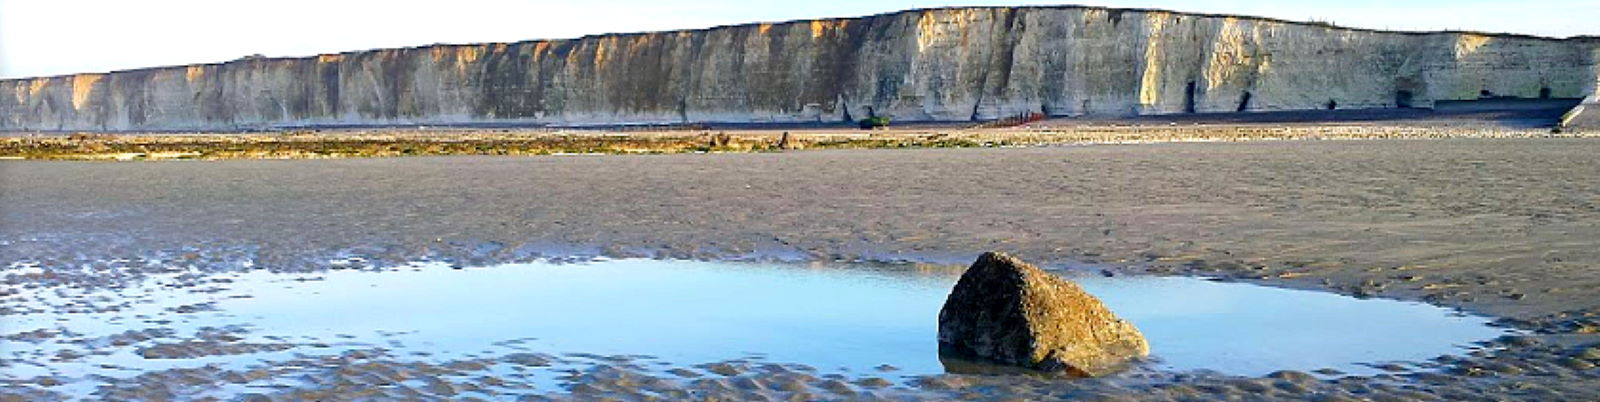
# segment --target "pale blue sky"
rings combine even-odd
[[[567,1],[511,0],[282,0],[258,1],[181,0],[0,0],[0,79],[104,71],[156,66],[226,61],[246,55],[301,56],[371,48],[573,37],[589,34],[694,28],[750,22],[867,15],[904,9],[959,5],[1011,5],[1063,3],[1021,0],[968,0],[964,1],[886,0],[819,1],[807,0],[601,0]],[[1600,0],[1341,0],[1337,1],[1247,0],[1083,0],[1071,4],[1172,9],[1182,11],[1256,15],[1296,20],[1316,19],[1355,27],[1420,30],[1453,29],[1522,33],[1549,36],[1600,35]]]

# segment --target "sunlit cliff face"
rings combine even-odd
[[[1428,107],[1436,100],[1475,99],[1483,92],[1499,96],[1579,98],[1591,95],[1600,76],[1595,67],[1600,42],[1450,33],[1413,34],[1378,32],[1241,17],[1207,16],[1165,12],[1062,7],[1058,8],[968,8],[913,11],[852,19],[831,19],[660,33],[594,36],[579,39],[380,50],[294,59],[274,59],[1,82],[0,113],[8,116],[0,129],[49,130],[230,129],[327,124],[438,124],[488,122],[543,124],[710,121],[759,122],[839,121],[878,113],[902,120],[981,120],[1026,113],[1061,115],[1112,115],[1319,109],[1395,107],[1398,91],[1410,92],[1415,106]]]
[[[205,66],[201,65],[194,65],[186,67],[185,77],[186,81],[192,83],[201,79],[204,77],[206,70]]]
[[[75,110],[81,110],[88,104],[90,97],[94,92],[95,84],[101,80],[104,76],[100,74],[81,74],[73,76],[72,84],[72,105]]]

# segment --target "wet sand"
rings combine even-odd
[[[1116,380],[1072,382],[1025,377],[937,376],[872,395],[1020,397],[1102,396],[1131,398],[1250,397],[1349,399],[1600,399],[1600,197],[1600,141],[1590,139],[1478,140],[1287,141],[1226,144],[1105,145],[1076,147],[815,151],[775,153],[549,157],[438,157],[299,161],[73,162],[0,162],[0,264],[9,264],[7,287],[113,288],[158,272],[257,269],[312,271],[327,269],[329,259],[359,257],[375,267],[426,259],[467,266],[585,256],[964,264],[983,250],[1004,250],[1049,267],[1091,263],[1114,272],[1209,276],[1362,296],[1417,300],[1501,317],[1503,324],[1538,332],[1535,336],[1502,339],[1483,352],[1437,360],[1441,372],[1397,371],[1395,375],[1320,379],[1293,372],[1256,380],[1213,375],[1146,373]],[[728,376],[696,395],[793,397],[774,385],[789,373],[760,377],[754,391]],[[589,368],[612,374],[573,394],[626,395],[629,385],[603,364]],[[18,397],[51,390],[35,381],[0,393]],[[404,355],[358,358],[404,367]],[[95,270],[114,258],[141,262]],[[37,263],[38,269],[22,274],[18,262]],[[174,386],[154,372],[143,380]]]

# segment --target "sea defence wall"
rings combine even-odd
[[[552,124],[556,125],[699,122],[836,122],[882,114],[898,120],[981,121],[1020,114],[1127,116],[1176,113],[1408,107],[1428,107],[1438,100],[1468,100],[1488,97],[1581,98],[1592,96],[1600,77],[1600,41],[1595,38],[1558,39],[1456,32],[1421,33],[1377,31],[1246,17],[1077,7],[921,9],[867,17],[731,26],[700,30],[591,36],[577,39],[373,50],[299,58],[260,58],[221,63],[0,81],[0,130],[226,130],[341,125]]]
[[[1575,107],[1566,113],[1561,119],[1560,126],[1563,130],[1577,132],[1593,132],[1600,133],[1600,74],[1597,74],[1596,80],[1592,85],[1591,95],[1584,99]],[[1594,59],[1600,60],[1600,47],[1596,47]],[[1599,66],[1596,71],[1600,71]]]
[[[1571,131],[1596,132],[1600,132],[1600,96],[1590,96],[1563,116],[1560,125],[1562,129]]]

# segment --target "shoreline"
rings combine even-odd
[[[1521,127],[1491,124],[1375,124],[1367,122],[1272,123],[1111,121],[1048,120],[1021,126],[1000,128],[963,127],[949,123],[916,125],[876,130],[829,127],[698,129],[690,130],[531,128],[406,128],[299,130],[268,133],[12,133],[0,136],[0,160],[170,160],[309,159],[471,155],[519,155],[523,156],[770,152],[811,149],[968,148],[1216,142],[1339,140],[1570,138],[1597,138],[1600,132],[1586,131],[1563,133],[1547,127]]]

